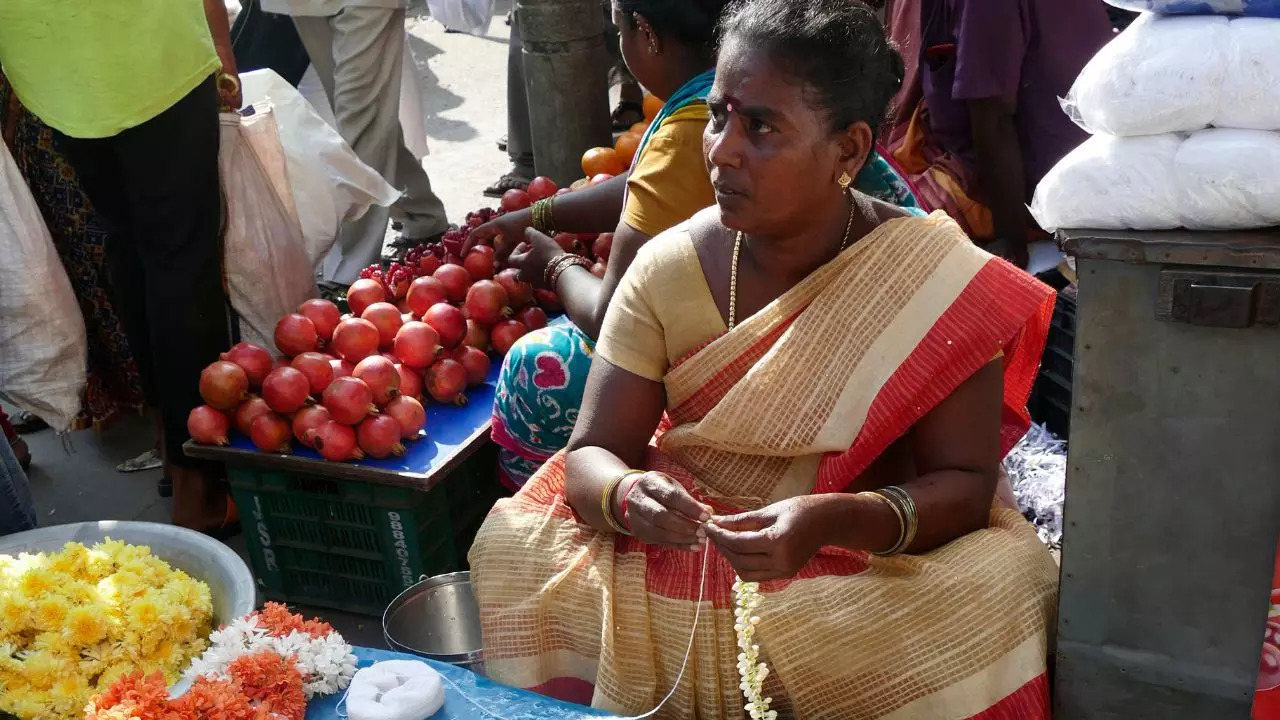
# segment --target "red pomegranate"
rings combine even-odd
[[[591,177],[589,184],[591,186],[598,185],[614,178],[614,175],[606,173],[599,173]]]
[[[284,316],[277,324],[274,334],[275,345],[285,356],[293,357],[303,352],[319,350],[321,346],[320,340],[316,327],[311,320],[300,314],[295,313]]]
[[[527,192],[532,202],[548,198],[554,196],[559,190],[555,181],[545,176],[540,176],[533,179],[528,185]]]
[[[411,283],[406,301],[412,313],[418,317],[422,317],[431,306],[448,300],[448,292],[443,283],[434,277],[419,277]]]
[[[440,259],[434,254],[428,252],[423,254],[419,261],[418,267],[419,271],[429,276],[435,272],[442,264]]]
[[[514,320],[505,320],[495,325],[491,333],[491,339],[495,351],[504,356],[516,342],[528,332],[528,328],[521,322]]]
[[[322,343],[327,343],[332,336],[333,332],[340,320],[340,310],[337,305],[327,300],[321,299],[311,299],[302,303],[298,309],[298,313],[310,319],[313,324]]]
[[[455,353],[455,359],[466,369],[468,376],[468,387],[474,387],[484,383],[487,378],[491,364],[489,356],[484,352],[474,347],[462,346]]]
[[[598,260],[607,262],[610,256],[614,237],[614,233],[600,233],[592,245],[592,252]]]
[[[251,389],[260,388],[263,380],[273,367],[274,360],[269,351],[257,345],[245,342],[236,344],[226,352],[220,355],[220,359],[234,363],[242,368],[246,373]]]
[[[507,294],[509,303],[513,308],[520,308],[532,304],[534,300],[534,294],[533,287],[529,284],[519,280],[519,270],[515,268],[508,268],[498,273],[494,279],[504,290]]]
[[[281,367],[286,367],[291,365],[291,358],[286,356],[278,356],[273,358],[273,364],[271,369],[275,369]]]
[[[505,290],[496,282],[489,280],[479,280],[468,289],[464,305],[469,317],[482,325],[491,326],[510,314],[511,310],[507,306],[508,299]]]
[[[374,403],[380,406],[384,405],[399,394],[400,375],[392,361],[382,356],[371,356],[357,364],[353,373],[353,377],[365,382],[371,390]]]
[[[603,278],[606,271],[606,265],[600,262],[596,262],[590,269],[591,274],[599,278]]]
[[[381,302],[372,304],[362,313],[361,318],[370,322],[376,327],[379,333],[379,347],[383,349],[390,349],[397,333],[403,323],[400,309],[389,303]]]
[[[357,317],[361,316],[366,308],[374,303],[387,301],[386,288],[379,282],[371,278],[361,278],[351,285],[347,294],[347,301],[352,314]]]
[[[488,331],[472,319],[467,319],[467,331],[462,342],[462,345],[474,347],[483,351],[487,351],[489,347],[489,338]]]
[[[564,252],[582,255],[585,249],[577,233],[562,232],[557,234],[552,238],[561,248]]]
[[[413,321],[404,324],[396,335],[393,345],[393,352],[400,362],[410,367],[420,369],[428,367],[435,359],[441,350],[440,337],[434,328],[423,322]]]
[[[226,414],[208,405],[202,405],[193,409],[189,414],[187,422],[188,433],[197,444],[225,446],[229,444],[228,435],[230,424]]]
[[[439,303],[429,308],[423,318],[424,322],[431,326],[439,335],[442,346],[448,349],[455,347],[460,343],[467,333],[466,319],[461,310],[446,303]]]
[[[385,415],[370,416],[362,421],[357,429],[357,438],[359,446],[366,454],[374,458],[383,459],[392,455],[399,456],[405,452],[405,448],[401,442],[401,428],[397,420]]]
[[[290,422],[283,417],[274,413],[268,413],[256,417],[251,424],[249,436],[254,445],[264,451],[274,453],[288,453],[291,448],[291,440],[292,434]]]
[[[199,383],[199,392],[204,401],[213,408],[227,412],[234,410],[246,397],[249,386],[248,376],[239,365],[225,360],[218,360],[206,367],[201,373]]]
[[[423,391],[423,382],[421,377],[417,371],[409,367],[402,364],[396,364],[396,368],[400,375],[400,381],[399,390],[401,395],[409,396],[415,398],[420,398]],[[395,399],[391,401],[394,403]]]
[[[322,405],[313,405],[304,408],[295,415],[292,422],[292,429],[294,437],[307,447],[312,447],[308,439],[308,431],[318,428],[332,419],[328,410]]]
[[[237,430],[243,434],[249,435],[251,426],[254,419],[263,414],[273,414],[270,406],[260,397],[250,397],[237,408],[234,414],[234,424]]]
[[[317,450],[325,460],[337,462],[364,458],[364,453],[358,448],[355,430],[351,427],[335,421],[331,421],[307,432],[309,444]]]
[[[492,248],[485,246],[476,246],[463,258],[463,266],[473,278],[482,279],[489,279],[495,276],[496,266],[494,252]]]
[[[448,358],[439,360],[428,369],[425,375],[425,382],[428,394],[437,402],[447,404],[465,405],[467,400],[464,394],[469,379],[467,371],[459,362]]]
[[[465,268],[456,264],[444,264],[432,275],[444,285],[449,301],[455,303],[461,303],[465,298],[466,293],[472,282],[472,278]]]
[[[369,321],[359,318],[354,318],[341,321],[334,332],[331,348],[339,357],[352,363],[356,363],[377,352],[381,339],[379,329]]]
[[[527,208],[532,204],[532,200],[530,196],[526,191],[518,189],[506,190],[501,199],[501,206],[504,211],[511,212]]]
[[[332,380],[335,374],[331,359],[327,356],[320,353],[308,352],[296,356],[290,366],[302,373],[308,380],[311,395],[319,396]]]
[[[262,397],[273,411],[284,414],[292,414],[307,404],[311,391],[311,384],[306,375],[292,367],[284,367],[272,371],[263,382]]]
[[[323,393],[322,403],[329,411],[334,421],[349,425],[355,425],[368,415],[377,414],[377,408],[374,404],[372,390],[365,382],[354,377],[336,378]]]
[[[388,404],[384,411],[384,415],[393,418],[399,424],[402,440],[412,440],[417,439],[426,422],[425,408],[417,398],[406,395],[401,395]]]
[[[531,331],[541,329],[547,327],[548,319],[546,313],[540,308],[536,306],[532,306],[519,311],[514,318],[522,323]]]
[[[563,306],[559,299],[557,294],[553,291],[538,288],[534,290],[534,296],[538,305],[549,313],[557,313],[563,311]]]
[[[333,372],[333,378],[344,377],[349,377],[354,369],[354,364],[344,360],[334,359],[329,361]]]

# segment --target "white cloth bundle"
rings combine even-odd
[[[1146,11],[1174,15],[1202,15],[1207,14],[1230,15],[1242,15],[1248,17],[1280,18],[1280,0],[1106,0],[1111,5],[1119,8],[1137,12]]]
[[[1062,228],[1161,230],[1183,227],[1200,230],[1246,229],[1280,224],[1280,132],[1212,128],[1188,135],[1170,134],[1123,138],[1095,135],[1065,157],[1041,180],[1029,209],[1041,227],[1050,231]]]
[[[425,663],[412,660],[387,660],[358,670],[351,681],[345,700],[350,720],[424,720],[440,710],[444,702],[444,690],[441,676]]]
[[[1090,133],[1129,136],[1195,131],[1209,126],[1280,131],[1280,96],[1274,89],[1280,85],[1280,19],[1197,16],[1165,16],[1145,14],[1105,47],[1086,65],[1063,101],[1064,110]]]

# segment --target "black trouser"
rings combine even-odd
[[[162,412],[165,459],[188,467],[196,463],[184,457],[181,446],[187,438],[186,419],[191,409],[202,403],[198,390],[199,372],[229,346],[227,305],[222,282],[222,205],[218,164],[219,136],[218,95],[211,77],[160,115],[109,138],[78,139],[56,134],[59,145],[76,171],[80,184],[111,232],[105,251],[116,305],[142,375],[148,401]]]
[[[267,13],[261,9],[260,0],[242,0],[242,9],[231,30],[235,59],[239,72],[243,73],[264,68],[271,69],[296,88],[310,65],[310,60],[290,16]]]

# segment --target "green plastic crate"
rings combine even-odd
[[[500,495],[491,451],[479,452],[428,492],[243,466],[228,466],[228,479],[244,525],[246,542],[259,588],[267,599],[332,608],[377,616],[395,596],[421,578],[465,568],[466,553],[487,510]]]

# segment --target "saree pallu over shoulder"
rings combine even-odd
[[[845,487],[867,464],[974,371],[1004,353],[1007,437],[1026,427],[1024,404],[1053,303],[1050,291],[970,245],[952,222],[938,216],[887,223],[762,311],[696,351],[666,374],[669,412],[648,452],[644,467],[668,473],[721,511]],[[1056,589],[1056,568],[1029,525],[1014,511],[996,509],[989,526],[924,555],[887,558],[826,547],[790,580],[765,584],[757,635],[772,672],[765,687],[783,718],[1048,718],[1045,668]],[[556,456],[515,497],[496,504],[471,550],[472,575],[481,609],[487,672],[499,681],[628,714],[647,712],[670,689],[681,666],[699,596],[702,555],[653,547],[582,524],[564,498],[564,456]],[[658,718],[741,718],[730,565],[712,550],[688,672]]]

